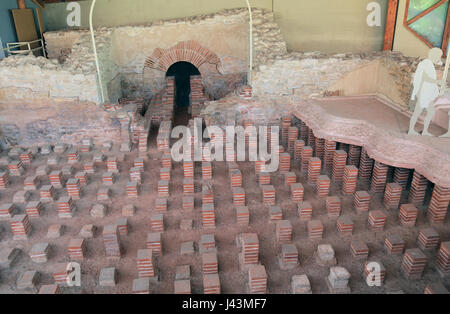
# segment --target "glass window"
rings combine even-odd
[[[441,47],[445,44],[443,39],[446,26],[447,15],[449,8],[449,1],[435,0],[409,0],[408,2],[405,25],[424,41],[431,47],[439,47],[445,50],[448,47]]]

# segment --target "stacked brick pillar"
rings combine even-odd
[[[428,181],[425,177],[421,175],[416,171],[414,171],[410,190],[409,195],[409,202],[415,205],[415,206],[419,206],[423,205],[427,188],[428,182]]]
[[[450,199],[450,188],[444,188],[440,186],[435,185],[430,203],[428,210],[427,216],[431,223],[443,223],[445,219]]]
[[[204,93],[203,84],[202,79],[200,75],[194,75],[190,77],[190,83],[191,95],[190,99],[191,103],[190,109],[191,107],[191,112],[192,118],[198,117],[200,114],[203,105],[206,99]]]

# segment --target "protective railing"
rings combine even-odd
[[[0,51],[7,51],[8,55],[19,54],[28,54],[31,52],[42,50],[44,58],[45,57],[47,57],[43,39],[37,39],[37,40],[26,42],[18,42],[6,43],[7,48],[0,49]],[[37,43],[41,45],[34,48],[32,48],[32,46]],[[27,47],[27,49],[23,49],[22,47]]]

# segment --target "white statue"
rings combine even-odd
[[[441,49],[437,48],[432,48],[429,52],[428,58],[420,62],[415,73],[413,84],[414,85],[413,92],[411,96],[412,101],[417,100],[416,103],[414,112],[410,122],[409,134],[416,135],[420,135],[414,128],[420,116],[425,109],[427,113],[424,124],[424,128],[422,135],[427,136],[432,136],[432,134],[428,132],[428,129],[435,113],[435,109],[434,104],[436,99],[439,97],[440,93],[439,85],[445,85],[445,82],[437,80],[436,70],[434,65],[440,64],[443,53]]]

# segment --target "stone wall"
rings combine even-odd
[[[107,141],[120,142],[129,135],[124,133],[116,113],[107,112],[103,105],[99,105],[101,101],[89,31],[66,32],[61,35],[55,34],[51,35],[46,43],[54,48],[50,49],[57,59],[46,59],[41,57],[27,56],[12,56],[0,61],[0,128],[7,142],[13,145],[31,146],[46,143],[64,142],[71,144],[79,144],[83,137],[92,137],[96,143],[100,144]],[[99,30],[102,34],[97,42],[99,59],[101,65],[103,82],[106,97],[116,102],[121,97],[120,76],[111,58],[111,41],[103,39],[111,37],[107,30]],[[70,49],[70,54],[64,55],[66,47],[58,40],[62,37],[67,38],[68,42],[76,41]]]
[[[142,26],[129,26],[110,28],[99,28],[95,30],[101,73],[105,91],[108,95],[105,101],[116,102],[118,97],[142,97],[149,98],[164,88],[165,72],[160,69],[144,68],[144,63],[157,49],[166,50],[183,42],[193,41],[215,54],[220,60],[220,66],[206,63],[199,67],[207,93],[213,99],[221,98],[238,86],[246,83],[248,68],[249,17],[247,8],[225,10],[214,14],[157,22]],[[45,36],[49,56],[63,61],[65,67],[87,71],[95,71],[95,67],[90,36],[87,30],[48,32]],[[253,9],[254,23],[254,65],[264,64],[267,60],[286,54],[287,50],[278,26],[271,11],[260,9]],[[123,90],[123,95],[117,92]]]
[[[96,76],[96,68],[90,32],[87,30],[77,30],[79,31],[45,32],[46,47],[49,54],[49,58],[54,57],[58,58],[61,67],[75,73],[88,73]],[[95,31],[96,44],[102,82],[104,97],[105,102],[113,103],[117,103],[122,96],[120,85],[120,76],[119,69],[113,59],[112,36],[112,29],[104,28],[100,28]],[[101,103],[101,92],[98,88],[98,98],[97,103]],[[93,84],[97,85],[97,81]],[[70,51],[68,55],[65,54]]]
[[[366,58],[357,55],[343,54],[329,56],[314,52],[312,53],[292,53],[268,62],[267,64],[261,65],[254,71],[253,80],[253,91],[254,95],[262,96],[287,95],[295,95],[307,97],[322,94],[327,91],[329,87],[335,83],[347,73],[354,71],[363,66],[368,64],[374,59],[370,56]]]
[[[72,52],[72,50],[76,42],[80,41],[80,36],[84,35],[87,32],[83,31],[75,31],[71,31],[49,32],[45,33],[45,42],[47,54],[49,59],[58,59],[61,64],[65,62],[67,58]]]
[[[14,145],[29,146],[34,146],[46,143],[54,144],[62,142],[72,144],[79,144],[83,138],[92,137],[94,142],[100,144],[109,141],[120,142],[121,136],[120,123],[116,117],[94,103],[90,102],[71,102],[65,101],[59,102],[49,99],[45,101],[40,100],[0,103],[0,127],[4,136],[10,144]]]
[[[391,87],[398,91],[400,100],[399,101],[404,107],[404,109],[409,109],[413,111],[415,109],[408,106],[413,88],[412,83],[413,77],[419,63],[423,59],[407,57],[400,53],[391,53],[389,58],[385,58],[381,59],[381,63],[385,69],[390,78],[392,83]],[[443,72],[443,67],[436,66],[438,72]],[[442,75],[438,75],[438,77],[442,77]]]
[[[0,61],[0,102],[5,102],[19,100],[42,99],[59,99],[99,102],[95,72],[73,69],[59,64],[56,59],[49,60],[42,57],[26,56],[11,56]]]
[[[254,61],[254,66],[256,67],[276,58],[281,57],[287,54],[287,46],[280,29],[274,18],[274,14],[273,12],[261,9],[253,9],[253,29]],[[244,13],[243,14],[248,18],[248,14]]]
[[[104,34],[95,40],[97,41],[99,65],[101,70],[103,88],[105,95],[105,101],[111,103],[118,103],[119,99],[123,97],[121,86],[121,79],[120,68],[116,64],[113,55],[113,49],[111,37],[112,37],[112,30],[109,29],[104,31]]]
[[[106,110],[102,103],[102,88],[104,103],[115,104],[122,97],[151,96],[165,85],[165,72],[157,68],[144,69],[145,60],[159,49],[166,50],[181,42],[194,42],[198,45],[196,54],[207,50],[216,57],[214,62],[203,62],[199,67],[207,93],[211,99],[221,98],[246,82],[248,67],[248,10],[236,9],[197,17],[157,22],[145,26],[108,28],[96,28],[95,33],[102,86],[98,84],[97,74],[90,32],[86,30],[47,32],[45,38],[49,59],[26,56],[13,56],[0,62],[0,127],[6,139],[13,144],[28,146],[59,141],[76,144],[85,136],[92,136],[98,142],[111,140],[126,143],[130,137],[128,133],[139,118],[130,108],[112,112]],[[261,62],[261,58],[285,52],[285,47],[271,13],[261,10],[255,10],[255,63]],[[185,61],[181,58],[173,61]]]
[[[419,60],[405,57],[401,54],[381,52],[356,54],[288,53],[280,31],[271,12],[261,9],[254,9],[254,49],[253,92],[254,98],[250,101],[234,96],[241,85],[246,84],[248,67],[248,11],[244,9],[232,9],[213,14],[167,21],[155,22],[150,25],[109,28],[99,28],[95,30],[104,98],[107,105],[116,104],[121,97],[143,97],[148,99],[165,87],[165,75],[168,68],[177,61],[187,61],[197,66],[201,74],[206,93],[212,101],[205,104],[202,114],[209,123],[222,124],[234,119],[239,123],[249,119],[259,123],[270,124],[284,114],[291,112],[294,103],[315,96],[374,94],[383,94],[401,109],[407,111],[412,77]],[[98,138],[113,139],[126,143],[128,125],[136,122],[137,116],[130,117],[131,108],[117,118],[116,113],[106,112],[101,102],[101,95],[96,75],[96,67],[89,30],[46,32],[45,39],[51,60],[30,56],[12,57],[0,62],[0,99],[5,117],[11,117],[11,113],[25,115],[36,112],[37,121],[20,119],[13,125],[3,122],[5,136],[19,143],[30,143],[34,141],[52,141],[45,128],[68,141],[76,141],[84,134],[91,132]],[[44,102],[57,105],[50,106],[55,112],[41,109]],[[74,126],[69,122],[56,122],[70,116]],[[89,120],[82,110],[92,115],[93,119]],[[19,103],[22,111],[10,105]],[[80,110],[76,110],[75,102],[80,102]]]
[[[248,9],[233,9],[223,11],[213,14],[167,21],[156,22],[149,26],[121,27],[115,29],[113,38],[114,46],[114,56],[122,74],[122,87],[126,97],[149,97],[158,92],[164,87],[165,72],[160,69],[143,68],[144,61],[158,49],[163,50],[170,49],[180,43],[191,41],[198,43],[203,49],[207,49],[216,55],[221,60],[218,67],[210,63],[206,63],[199,67],[207,93],[213,100],[223,97],[240,85],[245,83],[248,70],[248,44],[249,40]],[[286,45],[282,39],[281,32],[274,20],[273,13],[262,9],[255,9],[253,13],[254,17],[254,61],[255,65],[262,63],[267,59],[286,53]]]
[[[368,65],[348,74],[329,89],[342,91],[341,96],[348,96],[366,94],[368,93],[381,95],[388,98],[399,110],[410,113],[415,110],[413,106],[415,103],[410,101],[413,85],[412,86],[413,77],[418,65],[423,59],[408,57],[398,52],[384,52],[382,53],[371,54],[374,60]],[[436,66],[437,76],[441,77],[444,70],[444,65]]]
[[[227,98],[205,104],[202,113],[208,124],[214,124],[223,125],[234,117],[238,124],[246,120],[251,120],[257,123],[268,124],[285,114],[292,112],[294,104],[312,97],[343,96],[350,96],[372,94],[383,96],[389,103],[400,111],[408,113],[414,108],[408,108],[412,84],[412,77],[420,60],[413,58],[406,57],[399,53],[385,52],[378,52],[358,54],[338,54],[330,55],[317,52],[309,53],[291,53],[277,56],[256,67],[253,74],[253,99],[249,101],[231,95]]]
[[[412,90],[412,78],[420,59],[407,57],[395,52],[379,52],[356,54],[341,54],[329,55],[316,52],[309,53],[292,53],[277,57],[256,68],[253,75],[253,94],[259,96],[293,95],[302,98],[308,98],[314,96],[327,96],[332,95],[349,96],[365,94],[377,94],[385,96],[402,110],[414,109],[408,107],[410,95]],[[438,71],[443,71],[442,67],[438,67]]]
[[[238,96],[228,96],[228,97],[215,101],[206,102],[201,114],[205,121],[206,125],[213,126],[244,125],[244,121],[251,121],[256,125],[279,125],[279,120],[281,116],[292,113],[293,109],[293,103],[291,98],[286,96],[268,97],[254,97],[250,100],[246,100]]]

